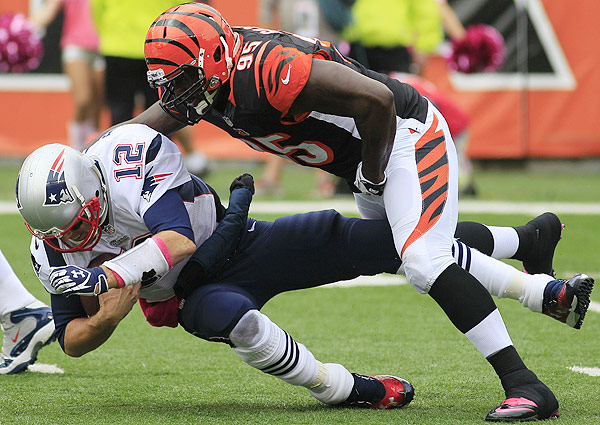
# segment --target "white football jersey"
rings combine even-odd
[[[132,248],[152,235],[143,220],[144,213],[168,190],[179,187],[191,222],[197,247],[210,236],[216,227],[217,215],[214,196],[206,184],[197,178],[193,179],[185,168],[179,148],[168,138],[144,125],[138,124],[129,124],[115,128],[92,145],[85,153],[99,164],[106,183],[109,202],[109,224],[104,226],[100,242],[90,251],[59,253],[33,236],[31,248],[36,273],[48,292],[56,293],[49,283],[50,267],[64,264],[87,267],[92,259],[101,254],[110,253],[118,254]],[[179,272],[186,263],[187,259],[174,266],[171,270],[154,282],[141,288],[140,297],[150,302],[164,301],[174,296],[173,288]]]

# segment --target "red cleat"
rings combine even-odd
[[[410,403],[414,396],[414,388],[409,382],[401,378],[389,375],[380,375],[372,377],[378,380],[384,385],[386,392],[384,397],[380,401],[369,406],[370,408],[377,409],[391,409],[400,408]]]

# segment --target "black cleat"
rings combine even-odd
[[[528,233],[532,239],[532,245],[530,251],[523,254],[522,259],[524,271],[530,274],[536,274],[541,273],[553,276],[555,275],[552,265],[554,253],[556,246],[560,239],[563,226],[559,218],[553,213],[547,212],[529,221],[525,226],[519,226],[520,230]]]
[[[486,416],[485,420],[492,422],[517,422],[550,419],[559,417],[559,404],[556,398],[552,392],[544,383],[540,381],[532,371],[528,370],[518,370],[508,374],[501,379],[505,391],[506,399],[496,408],[490,411]]]

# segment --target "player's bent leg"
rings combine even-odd
[[[322,363],[315,359],[313,354],[302,344],[297,342],[286,332],[280,328],[265,315],[256,310],[250,310],[242,317],[229,335],[229,339],[234,346],[234,350],[244,362],[264,372],[272,375],[290,384],[305,387],[318,400],[326,404],[353,407],[369,407],[383,409],[402,407],[411,401],[414,392],[411,385],[403,379],[389,376],[373,377],[350,373],[344,366],[334,363]]]
[[[455,240],[452,248],[454,257],[458,265],[462,267],[472,275],[487,289],[489,293],[499,298],[508,298],[518,300],[526,307],[535,312],[542,312],[543,295],[547,284],[555,278],[551,276],[542,274],[536,275],[528,275],[505,263],[483,254],[476,249],[471,248],[460,241]]]
[[[255,304],[247,294],[237,288],[216,284],[208,284],[197,289],[188,297],[180,311],[180,323],[186,331],[196,336],[210,341],[230,343],[228,337],[231,331],[242,317],[249,311],[257,308]]]
[[[442,308],[453,323],[476,347],[494,368],[500,379],[505,391],[506,399],[501,406],[489,413],[485,420],[494,420],[511,421],[549,418],[558,410],[558,403],[550,389],[537,378],[525,365],[518,354],[511,341],[500,314],[486,290],[476,279],[462,270],[458,265],[452,265],[442,273],[432,286],[429,293]],[[523,398],[530,407],[523,417],[523,410],[513,409],[509,412],[504,410],[504,405],[515,405],[515,399]],[[502,420],[491,414],[502,409]],[[536,409],[531,408],[535,405]]]
[[[199,337],[211,341],[228,343],[245,363],[251,366],[291,384],[307,388],[314,397],[325,404],[365,407],[384,408],[402,407],[410,402],[413,393],[412,386],[406,381],[400,378],[382,376],[374,378],[362,375],[352,374],[341,365],[333,363],[324,364],[316,360],[311,352],[302,344],[297,342],[286,332],[257,310],[254,304],[247,295],[238,289],[214,284],[201,287],[186,299],[180,315],[180,322],[187,331]]]
[[[552,264],[554,253],[561,236],[563,226],[559,218],[553,213],[547,212],[535,218],[523,226],[507,227],[489,226],[474,222],[459,222],[455,232],[455,237],[469,246],[476,248],[485,254],[497,259],[512,258],[522,261],[524,270],[531,274],[543,274],[554,275]]]
[[[296,342],[290,335],[280,328],[266,316],[257,310],[250,310],[241,318],[230,333],[229,338],[235,351],[242,360],[251,366],[285,381],[293,385],[308,386],[317,379],[319,372],[317,363],[312,353],[302,344]],[[337,385],[331,396],[333,402],[340,402],[346,399],[351,389],[351,384],[347,383],[343,385]],[[346,378],[350,381],[350,376],[348,372]]]
[[[578,274],[569,279],[556,279],[552,276],[545,274],[536,274],[532,275],[521,272],[503,262],[484,255],[477,250],[473,249],[459,241],[455,241],[453,245],[453,255],[458,264],[476,278],[491,294],[500,298],[508,298],[518,300],[526,307],[533,311],[545,314],[576,329],[581,327],[590,303],[590,296],[595,282],[592,278],[584,274]]]

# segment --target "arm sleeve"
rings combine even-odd
[[[280,46],[276,46],[267,55],[262,66],[261,74],[263,86],[265,90],[268,101],[274,108],[281,112],[283,116],[287,115],[290,108],[297,97],[304,88],[309,78],[312,67],[312,63],[313,55],[307,54],[295,48]]]
[[[210,277],[219,270],[235,250],[241,237],[242,232],[246,225],[248,217],[248,212],[252,198],[252,194],[248,188],[237,188],[231,194],[229,204],[224,217],[213,233],[196,251],[191,257],[190,260],[198,263],[204,271],[206,277]]]
[[[175,231],[187,237],[194,242],[194,235],[188,212],[180,195],[177,189],[170,189],[161,196],[146,212],[143,217],[145,223],[152,234],[156,234],[161,231],[170,230]]]
[[[56,294],[51,294],[51,304],[55,326],[57,339],[64,352],[64,341],[66,329],[67,326],[70,321],[77,318],[86,318],[88,317],[79,299],[79,296],[74,296],[68,297]]]

